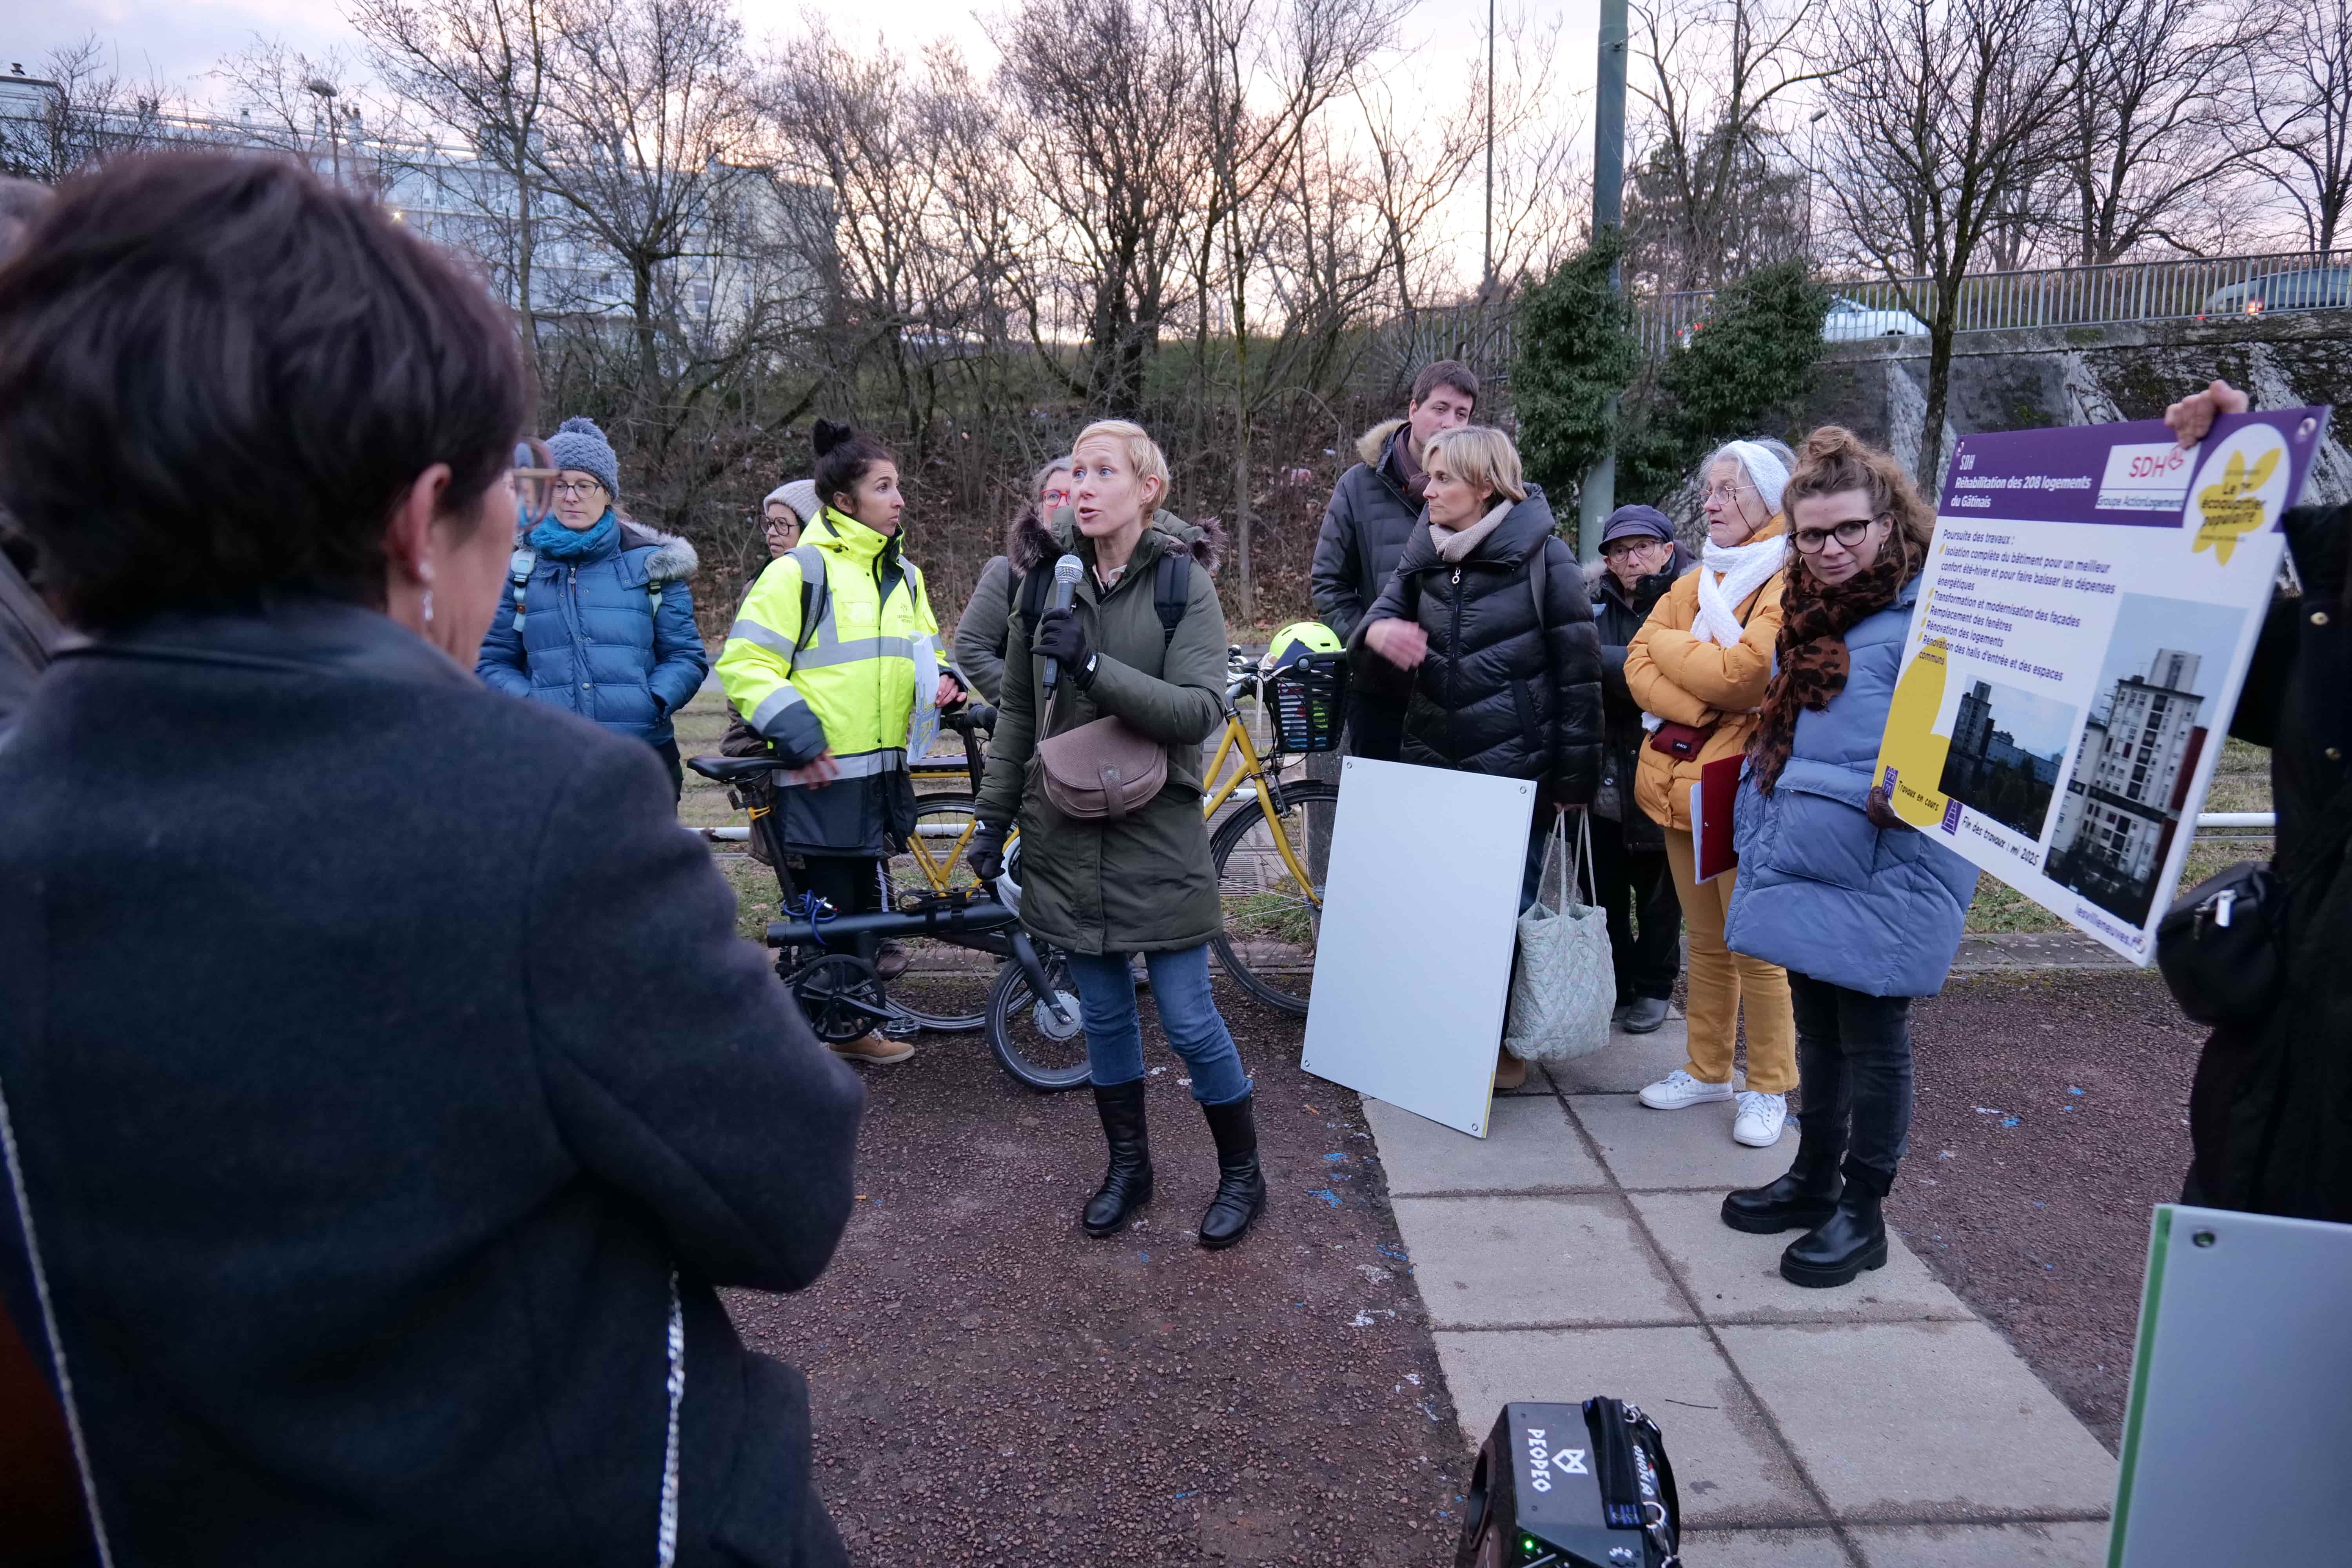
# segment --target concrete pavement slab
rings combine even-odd
[[[1851,1568],[1851,1560],[1831,1531],[1811,1530],[1685,1531],[1680,1549],[1685,1563],[1708,1568]]]
[[[2108,1527],[2104,1521],[1978,1526],[1860,1527],[1850,1531],[1869,1568],[2099,1568],[2106,1560]]]
[[[1491,1192],[1607,1188],[1608,1178],[1575,1131],[1556,1097],[1498,1097],[1491,1107],[1486,1137],[1482,1140],[1367,1096],[1361,1103],[1393,1196],[1451,1192]]]
[[[1975,1322],[1727,1326],[1717,1330],[1724,1346],[1840,1519],[1856,1521],[1989,1521],[2017,1514],[2104,1516],[2113,1498],[2116,1462],[1990,1327]]]
[[[1581,1323],[1681,1323],[1694,1321],[1681,1295],[1633,1225],[1622,1199],[1605,1194],[1584,1194],[1539,1197],[1399,1198],[1391,1204],[1431,1323],[1436,1328],[1569,1325]]]
[[[1436,1333],[1437,1352],[1469,1443],[1482,1442],[1504,1404],[1516,1400],[1577,1401],[1604,1393],[1635,1403],[1659,1423],[1675,1471],[1685,1521],[1695,1525],[1825,1522],[1758,1409],[1704,1330],[1696,1327]],[[1756,1557],[1755,1562],[1811,1563],[1811,1557]],[[1710,1555],[1692,1562],[1746,1561]],[[1843,1565],[1841,1552],[1821,1561]]]
[[[1642,1105],[1630,1094],[1570,1096],[1570,1110],[1598,1146],[1610,1170],[1627,1189],[1688,1189],[1722,1191],[1768,1183],[1787,1172],[1798,1142],[1792,1128],[1770,1149],[1754,1149],[1735,1143],[1730,1135],[1737,1108],[1733,1102],[1702,1104],[1674,1110],[1655,1110]]]
[[[1634,1036],[1613,1030],[1607,1045],[1593,1054],[1570,1061],[1543,1064],[1555,1083],[1566,1093],[1633,1093],[1686,1063],[1686,1022],[1675,1016],[1649,1036]]]
[[[1789,1283],[1778,1272],[1779,1255],[1800,1233],[1794,1230],[1771,1237],[1731,1230],[1720,1220],[1720,1193],[1643,1193],[1630,1199],[1673,1271],[1697,1302],[1701,1315],[1709,1321],[1969,1321],[1975,1316],[1958,1298],[1934,1279],[1899,1237],[1890,1234],[1888,1264],[1858,1278],[1850,1288],[1810,1290]]]

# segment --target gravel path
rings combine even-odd
[[[819,1483],[856,1562],[996,1564],[1277,1563],[1435,1565],[1451,1562],[1465,1458],[1355,1096],[1297,1071],[1299,1021],[1250,1005],[1221,984],[1221,1000],[1254,1075],[1270,1209],[1244,1244],[1218,1255],[1198,1249],[1191,1232],[1213,1184],[1213,1151],[1205,1128],[1145,1009],[1157,1193],[1144,1224],[1107,1243],[1085,1238],[1074,1215],[1100,1176],[1103,1149],[1089,1095],[1033,1096],[998,1069],[980,1036],[924,1037],[911,1063],[867,1071],[872,1096],[859,1151],[863,1196],[835,1265],[814,1288],[793,1298],[733,1292],[730,1303],[749,1342],[804,1367],[812,1384]]]
[[[1936,1274],[2004,1333],[2040,1375],[2112,1451],[2116,1447],[2128,1383],[2152,1205],[2177,1200],[2189,1155],[2186,1100],[2202,1031],[2185,1021],[2157,974],[2137,971],[1986,976],[1955,983],[1914,1011],[1917,1090],[1908,1158],[1888,1203],[1888,1216]]]

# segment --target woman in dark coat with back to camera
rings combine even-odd
[[[1524,483],[1517,454],[1507,435],[1490,426],[1465,426],[1438,432],[1423,453],[1426,522],[1408,538],[1388,586],[1360,624],[1354,638],[1355,668],[1375,680],[1409,683],[1400,761],[1540,783],[1541,792],[1526,856],[1520,908],[1535,902],[1546,846],[1557,814],[1590,805],[1598,784],[1603,729],[1599,643],[1580,565],[1561,539],[1541,489]],[[1524,1081],[1526,1065],[1498,1047],[1496,1088],[1513,1088]],[[1539,616],[1532,566],[1540,551],[1545,566]]]
[[[68,185],[0,279],[0,498],[41,548],[53,587],[90,640],[50,668],[0,760],[0,1082],[22,1179],[0,1222],[0,1290],[79,1423],[100,1537],[122,1564],[837,1564],[845,1554],[809,1481],[808,1397],[795,1372],[743,1348],[713,1287],[803,1288],[824,1269],[845,1222],[861,1093],[854,1072],[818,1045],[757,952],[734,937],[735,900],[695,838],[676,825],[665,771],[646,743],[483,689],[470,668],[507,577],[526,387],[509,321],[457,267],[371,205],[286,163],[209,154],[117,162]]]
[[[1681,910],[1666,854],[1664,829],[1633,802],[1639,751],[1647,738],[1640,705],[1632,696],[1623,673],[1627,648],[1657,603],[1696,560],[1675,537],[1672,522],[1654,506],[1629,505],[1615,510],[1602,524],[1601,559],[1585,571],[1601,645],[1606,732],[1601,780],[1594,808],[1593,850],[1595,880],[1607,920],[1616,979],[1615,1025],[1632,1034],[1653,1033],[1664,1024],[1680,961]]]

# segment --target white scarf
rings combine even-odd
[[[1744,628],[1738,607],[1786,565],[1788,539],[1777,536],[1732,547],[1718,546],[1710,540],[1705,547],[1697,584],[1697,609],[1691,629],[1693,636],[1727,648],[1738,643]]]

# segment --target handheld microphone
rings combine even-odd
[[[1055,587],[1051,605],[1051,610],[1069,610],[1074,601],[1075,590],[1084,572],[1083,561],[1073,553],[1066,553],[1056,562],[1054,571]],[[1043,671],[1043,689],[1049,699],[1057,685],[1059,677],[1058,660],[1048,657]]]

